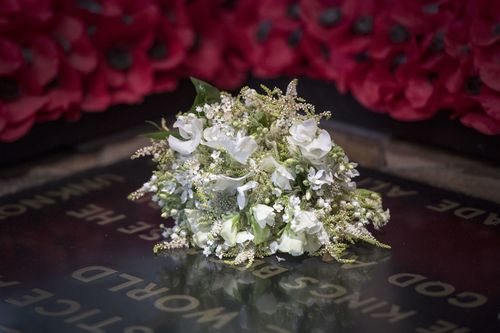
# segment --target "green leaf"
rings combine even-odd
[[[251,213],[247,212],[246,214],[249,222],[250,222],[253,232],[254,237],[253,241],[255,245],[257,245],[263,242],[269,238],[270,232],[269,228],[266,226],[263,228],[260,227]]]
[[[220,102],[220,91],[215,87],[204,81],[191,77],[191,80],[195,88],[197,94],[193,103],[189,111],[190,112],[194,112],[197,106],[219,102]]]
[[[143,135],[145,136],[152,139],[158,140],[162,140],[166,139],[171,135],[177,138],[181,139],[179,133],[171,131],[161,130],[161,131],[146,133]]]

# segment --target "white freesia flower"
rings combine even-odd
[[[295,214],[291,222],[291,228],[295,233],[304,232],[310,234],[316,233],[320,231],[322,226],[321,222],[319,221],[314,212],[302,210]]]
[[[281,189],[286,190],[291,190],[290,180],[292,182],[295,178],[293,174],[287,168],[280,164],[271,156],[268,156],[261,161],[261,165],[264,169],[270,171],[274,169],[274,171],[271,176],[271,179],[274,185]]]
[[[238,195],[237,198],[237,202],[240,209],[241,210],[245,207],[247,203],[246,192],[249,190],[253,189],[259,185],[256,181],[251,181],[237,188]]]
[[[241,231],[243,232],[238,232],[235,239],[236,241],[236,243],[241,244],[247,242],[245,241],[250,241],[254,239],[254,235],[247,231]]]
[[[180,136],[186,141],[181,140],[171,135],[169,136],[168,141],[170,148],[179,153],[183,155],[188,155],[192,153],[197,147],[200,143],[202,138],[203,122],[201,119],[192,114],[189,114],[185,116],[179,116],[177,120],[173,125],[174,128],[178,128]]]
[[[298,234],[293,232],[289,230],[285,230],[279,239],[279,243],[278,247],[279,251],[290,254],[294,256],[299,256],[303,254],[305,245],[306,239],[303,233]]]
[[[260,228],[264,228],[266,225],[273,226],[275,221],[275,217],[276,215],[273,208],[269,206],[262,204],[258,204],[254,206],[251,208],[252,214]]]
[[[318,136],[316,136],[318,129],[317,124],[315,119],[308,119],[306,121],[292,125],[289,131],[290,135],[288,138],[288,142],[293,146],[299,147],[300,150],[304,158],[308,159],[312,164],[320,164],[322,159],[328,154],[332,147],[331,139],[329,133],[325,130],[320,130]]]

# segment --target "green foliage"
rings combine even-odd
[[[220,98],[221,94],[219,90],[215,87],[204,81],[191,77],[190,79],[194,86],[197,94],[193,103],[188,112],[195,112],[196,106],[201,106],[205,104],[210,104],[220,102]]]

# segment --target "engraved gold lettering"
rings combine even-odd
[[[151,225],[145,222],[139,221],[135,224],[134,224],[123,227],[118,228],[117,231],[122,233],[129,234],[134,234],[153,227],[152,223]]]
[[[282,273],[286,271],[288,271],[289,270],[285,268],[280,266],[266,266],[261,268],[257,269],[252,272],[253,275],[262,279],[266,279],[277,275]]]
[[[0,215],[3,215],[5,217],[13,216],[17,216],[21,215],[25,213],[27,209],[25,206],[18,204],[5,204],[7,205],[0,206]]]
[[[65,201],[73,197],[77,197],[82,195],[84,193],[82,192],[77,189],[66,186],[64,186],[57,190],[52,190],[47,192],[46,195],[50,195],[49,196],[58,198],[60,200]]]
[[[370,266],[377,264],[377,262],[376,261],[366,262],[358,261],[358,256],[354,256],[348,259],[356,260],[355,261],[355,262],[347,264],[344,264],[340,267],[343,269],[349,269],[365,267]]]
[[[347,290],[343,287],[339,285],[333,284],[323,284],[318,288],[322,290],[327,289],[333,289],[333,291],[329,293],[325,293],[316,291],[314,290],[310,292],[312,295],[317,297],[324,298],[335,298],[340,297],[346,294]]]
[[[39,209],[45,206],[51,205],[55,203],[55,200],[52,199],[46,196],[41,195],[37,195],[30,199],[28,199],[20,200],[19,204],[20,203],[24,205],[35,209]]]
[[[184,312],[191,311],[197,308],[200,304],[199,300],[191,296],[187,295],[171,295],[165,296],[160,298],[155,301],[154,306],[159,310],[167,312]],[[167,306],[166,303],[176,303],[175,305]],[[178,304],[183,301],[186,304]]]
[[[370,314],[371,317],[376,318],[388,318],[388,322],[390,323],[394,323],[415,315],[418,312],[414,311],[400,312],[400,308],[398,305],[392,304],[389,311],[385,313],[374,313]]]
[[[33,310],[39,314],[46,316],[63,316],[72,314],[80,310],[80,306],[81,307],[79,303],[75,301],[66,299],[58,299],[54,302],[56,303],[65,305],[61,308],[63,309],[49,311],[43,306],[38,306]]]
[[[153,296],[161,294],[168,291],[169,289],[165,287],[161,287],[155,290],[158,286],[154,283],[149,283],[145,288],[135,289],[128,291],[126,295],[130,298],[140,301]]]
[[[118,276],[129,281],[127,281],[121,284],[108,289],[109,290],[113,292],[115,292],[122,289],[127,288],[131,286],[141,282],[144,281],[143,279],[124,273],[122,274],[121,274]]]
[[[186,314],[182,316],[186,318],[200,317],[196,322],[201,323],[216,322],[212,326],[217,329],[221,328],[231,321],[233,319],[238,316],[238,312],[234,312],[224,313],[225,309],[222,307],[215,308],[197,312]]]
[[[364,300],[360,300],[360,295],[358,292],[354,292],[350,294],[336,299],[334,303],[340,304],[346,302],[348,302],[348,307],[351,309],[356,309],[365,305],[372,303],[378,299],[374,298],[369,298]]]
[[[372,311],[387,305],[388,303],[384,301],[382,301],[377,303],[376,303],[372,305],[362,308],[361,311],[363,313],[368,313]]]
[[[394,285],[401,287],[406,287],[419,282],[427,279],[426,277],[421,275],[410,273],[400,273],[391,276],[388,278],[388,282]]]
[[[439,212],[442,212],[450,210],[460,206],[460,204],[451,200],[443,199],[436,205],[427,205],[426,208]]]
[[[458,294],[453,298],[448,299],[448,302],[452,305],[465,308],[471,308],[478,307],[486,303],[487,302],[487,298],[483,295],[477,293],[469,292],[462,292]]]
[[[484,223],[486,225],[496,225],[500,224],[500,219],[497,214],[493,213],[490,213],[486,219]]]
[[[85,220],[90,221],[97,221],[98,226],[99,225],[104,225],[112,223],[126,218],[126,216],[122,214],[117,214],[113,211],[111,210],[107,210],[90,216],[85,217]]]
[[[28,305],[34,304],[54,296],[55,295],[45,290],[37,288],[35,288],[31,290],[35,295],[23,295],[21,300],[9,298],[4,301],[6,302],[19,307],[24,307]]]
[[[467,219],[471,219],[485,213],[485,211],[480,209],[469,207],[463,207],[456,209],[454,212],[455,215],[461,218]]]
[[[402,190],[399,186],[395,185],[391,187],[391,188],[387,194],[387,197],[398,197],[409,196],[418,194],[418,192],[413,190],[405,190],[407,191]]]
[[[153,228],[155,229],[151,229],[145,234],[140,234],[138,237],[144,240],[151,241],[159,240],[161,237],[162,230],[158,228]]]
[[[428,282],[424,282],[417,285],[414,289],[419,293],[431,297],[443,297],[451,294],[456,290],[452,285],[438,281],[430,281]]]
[[[117,271],[107,267],[101,266],[89,266],[80,269],[72,273],[73,278],[87,283],[92,281],[106,277],[111,275],[117,273]]]
[[[309,277],[299,277],[294,280],[295,284],[286,283],[280,282],[280,284],[283,288],[288,289],[300,289],[304,288],[308,285],[307,282],[308,282],[312,284],[318,284],[319,280]]]
[[[122,317],[117,316],[113,316],[113,317],[91,324],[82,323],[78,323],[76,326],[84,330],[94,333],[105,333],[105,331],[101,328],[103,328],[117,322],[122,320]]]
[[[6,281],[0,280],[0,288],[8,287],[20,284],[20,282],[18,281]],[[0,277],[2,277],[1,274]]]
[[[81,219],[94,214],[104,211],[104,208],[98,206],[93,204],[88,204],[85,208],[78,211],[67,211],[66,214],[73,217]]]

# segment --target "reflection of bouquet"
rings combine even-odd
[[[165,228],[165,241],[156,246],[155,250],[194,246],[203,248],[205,255],[214,254],[220,258],[235,258],[233,263],[253,262],[254,258],[281,252],[293,255],[319,255],[328,254],[342,262],[341,255],[350,243],[361,240],[380,246],[385,246],[376,241],[366,227],[371,221],[376,229],[388,222],[389,214],[382,210],[380,195],[369,191],[357,189],[351,178],[358,175],[354,164],[349,162],[342,149],[333,143],[327,131],[317,127],[321,117],[328,117],[329,113],[315,114],[313,105],[304,103],[296,94],[296,81],[291,82],[285,95],[278,89],[270,90],[264,87],[266,94],[262,95],[250,88],[243,88],[237,97],[230,96],[201,81],[193,79],[198,94],[193,106],[188,112],[179,114],[173,126],[179,131],[171,131],[163,124],[159,132],[153,133],[153,145],[139,150],[133,157],[151,154],[158,167],[150,180],[130,196],[135,199],[148,192],[154,192],[153,198],[162,208],[162,217],[172,217],[176,220],[174,228]]]

